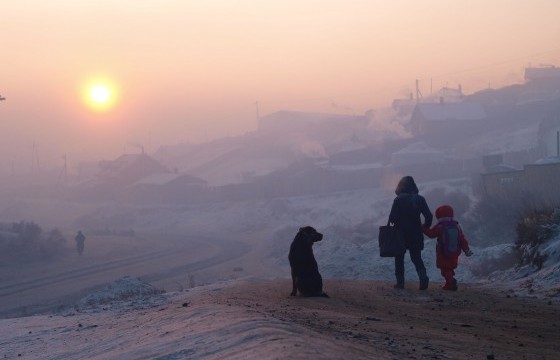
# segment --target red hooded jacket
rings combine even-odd
[[[444,224],[451,222],[458,225],[457,221],[453,219],[454,212],[452,207],[448,205],[444,205],[437,208],[435,212],[435,215],[438,221],[432,228],[423,227],[423,233],[430,238],[437,238],[436,251],[436,266],[441,269],[456,269],[458,262],[458,256],[448,257],[443,256],[440,246],[442,231]],[[470,251],[468,242],[460,226],[458,226],[459,230],[459,238],[461,249],[465,252]]]

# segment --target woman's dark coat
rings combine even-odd
[[[412,177],[408,176],[401,179],[395,191],[397,196],[394,200],[389,217],[389,222],[394,224],[397,228],[401,230],[404,237],[407,249],[418,249],[422,250],[424,247],[424,239],[420,214],[424,216],[424,225],[429,228],[432,224],[433,216],[423,196],[418,194],[418,189]]]

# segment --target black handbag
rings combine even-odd
[[[381,257],[393,257],[404,254],[406,250],[404,239],[400,230],[394,226],[386,225],[379,227],[379,234],[378,238],[379,244],[379,252]]]

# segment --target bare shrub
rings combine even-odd
[[[537,263],[542,261],[534,251],[537,246],[550,237],[552,227],[556,228],[560,218],[557,210],[560,204],[555,203],[551,200],[530,192],[512,192],[503,197],[493,196],[486,196],[477,201],[464,222],[470,229],[469,235],[476,239],[475,244],[486,246],[501,244],[515,244],[519,251],[519,264],[527,264],[527,259],[531,258],[530,263],[535,258]]]
[[[4,261],[18,261],[22,259],[30,260],[39,259],[50,258],[58,254],[62,253],[66,242],[66,239],[58,229],[54,229],[45,234],[40,226],[31,221],[22,221],[17,223],[0,224],[0,252],[1,256]]]
[[[546,259],[546,255],[540,252],[540,246],[558,234],[560,230],[560,208],[543,207],[545,208],[533,209],[527,210],[521,217],[517,223],[516,230],[517,234],[517,238],[515,243],[518,256],[518,265],[527,265],[531,264],[535,266],[540,270],[543,264]]]
[[[517,238],[516,227],[519,219],[532,210],[549,206],[547,201],[540,197],[528,192],[509,193],[507,197],[489,196],[485,196],[475,203],[464,222],[464,227],[468,227],[470,236],[476,240],[476,244],[487,246],[499,244],[514,244]]]
[[[515,237],[515,224],[518,217],[519,209],[512,205],[512,203],[500,198],[488,197],[484,197],[475,204],[468,217],[464,220],[462,224],[464,228],[468,229],[468,235],[470,240],[479,246],[487,246],[506,243],[513,244]]]

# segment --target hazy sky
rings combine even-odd
[[[418,77],[424,94],[429,93],[432,78],[434,91],[443,86],[455,87],[460,83],[467,94],[490,86],[494,88],[522,81],[524,66],[550,64],[560,65],[560,0],[425,0],[421,1],[327,0],[176,0],[90,0],[0,0],[0,92],[7,100],[0,102],[0,173],[13,161],[24,167],[31,162],[31,146],[35,143],[42,162],[56,165],[64,153],[71,162],[79,159],[114,158],[124,151],[135,151],[133,144],[143,144],[149,152],[161,145],[204,140],[226,135],[235,135],[256,129],[255,102],[259,101],[261,115],[283,109],[343,113],[362,113],[368,109],[389,106],[392,99],[409,95]],[[96,112],[83,101],[85,88],[96,79],[103,79],[112,93],[113,106],[105,112]]]

